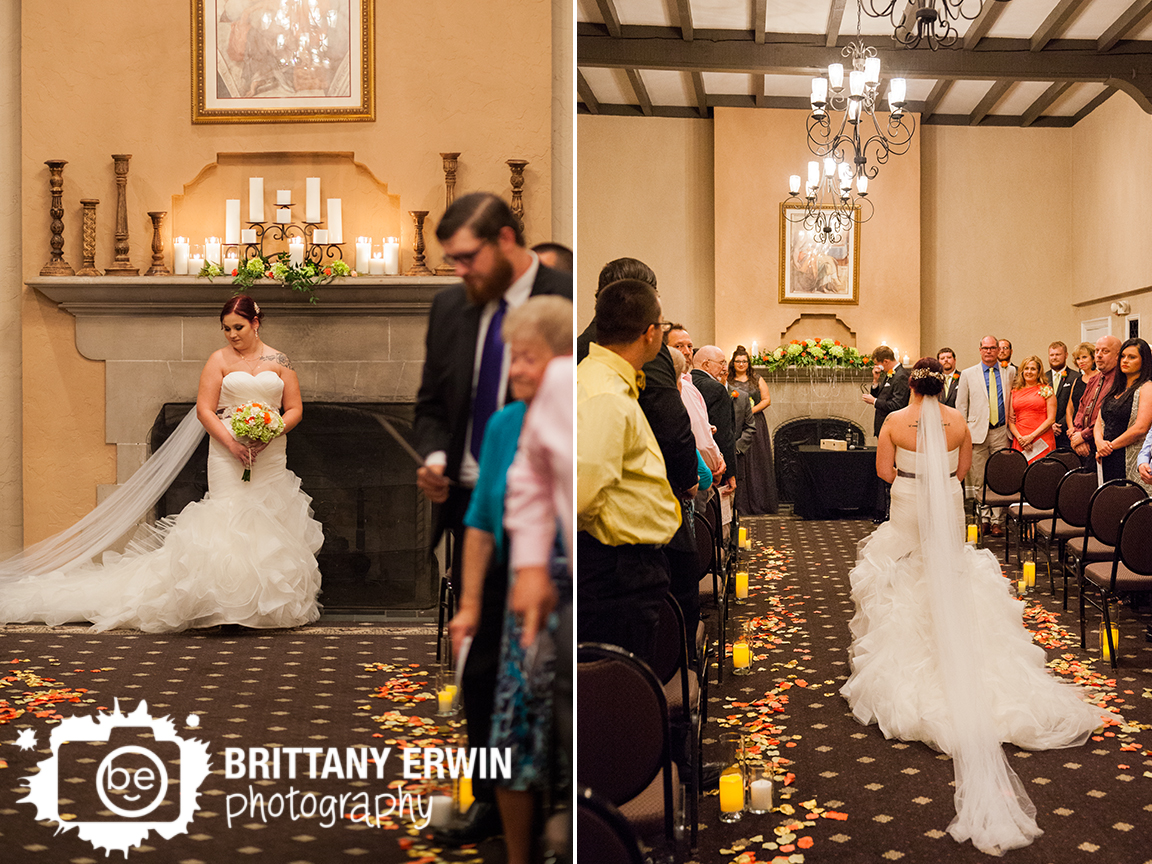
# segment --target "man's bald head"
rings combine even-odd
[[[1110,335],[1099,337],[1096,343],[1095,352],[1095,357],[1097,369],[1106,374],[1116,367],[1119,357],[1121,342],[1117,337]]]
[[[707,345],[697,349],[694,358],[694,368],[703,370],[719,382],[722,372],[726,367],[723,353],[717,346]]]

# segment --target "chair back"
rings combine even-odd
[[[985,490],[989,489],[998,495],[1009,496],[1019,494],[1024,475],[1028,467],[1028,460],[1021,452],[1007,447],[992,454],[986,463],[984,476]]]
[[[1051,457],[1046,457],[1029,465],[1024,474],[1021,491],[1024,502],[1039,510],[1053,510],[1056,505],[1057,489],[1067,470],[1063,462]]]
[[[1104,544],[1111,546],[1117,546],[1121,521],[1132,506],[1147,497],[1143,487],[1132,481],[1125,479],[1115,479],[1104,484],[1095,491],[1089,504],[1088,527],[1091,534]]]
[[[1082,528],[1087,525],[1089,504],[1098,486],[1098,478],[1096,470],[1091,468],[1079,468],[1068,472],[1060,482],[1057,491],[1057,516],[1073,527]]]
[[[1053,458],[1062,462],[1066,467],[1067,472],[1081,468],[1083,464],[1081,457],[1072,450],[1068,449],[1060,449],[1053,452],[1048,458]]]
[[[579,786],[577,792],[576,834],[579,838],[577,864],[643,864],[644,859],[639,840],[628,821],[613,804],[586,787]]]
[[[650,665],[657,678],[664,684],[668,683],[677,672],[687,668],[687,656],[685,631],[683,614],[678,603],[671,594],[666,594],[660,605],[657,634],[655,649]]]
[[[711,527],[703,514],[697,510],[694,517],[694,521],[698,569],[697,574],[698,578],[702,578],[709,573],[716,573],[715,564],[715,541]]]
[[[1146,498],[1131,507],[1125,515],[1120,525],[1117,547],[1121,562],[1130,570],[1142,576],[1152,575],[1152,537],[1152,498]]]
[[[577,782],[594,789],[618,807],[643,792],[663,768],[666,788],[666,833],[671,836],[671,768],[667,703],[661,685],[649,666],[630,653],[616,646],[597,643],[583,643],[577,646],[577,725],[578,733]]]

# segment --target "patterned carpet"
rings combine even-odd
[[[733,608],[751,617],[755,633],[753,674],[712,683],[704,759],[714,758],[718,732],[741,728],[747,745],[795,779],[776,799],[781,806],[770,815],[749,815],[733,825],[719,822],[716,792],[702,802],[699,844],[692,860],[700,864],[781,862],[987,861],[988,857],[968,844],[959,845],[945,831],[954,814],[951,760],[922,744],[886,740],[877,727],[858,725],[837,691],[848,675],[849,621],[854,611],[848,580],[858,541],[874,529],[868,521],[805,522],[791,517],[762,517],[746,520],[754,541],[749,604]],[[1036,806],[1038,824],[1046,832],[1029,847],[1007,853],[1006,860],[1022,862],[1098,861],[1119,864],[1152,863],[1152,644],[1145,641],[1144,628],[1152,616],[1123,608],[1119,667],[1114,674],[1100,656],[1097,618],[1089,618],[1089,651],[1080,650],[1075,592],[1067,614],[1050,595],[1041,567],[1037,591],[1028,598],[1026,624],[1046,650],[1055,673],[1088,684],[1097,700],[1117,709],[1127,724],[1109,728],[1079,748],[1031,753],[1007,744],[1010,761]]]
[[[395,805],[395,788],[402,780],[401,748],[456,746],[463,720],[434,717],[434,627],[312,626],[292,631],[254,631],[227,627],[213,632],[155,635],[124,631],[93,635],[82,628],[0,627],[0,861],[92,864],[105,859],[105,851],[71,830],[59,834],[32,803],[21,803],[51,752],[48,735],[68,717],[112,714],[117,704],[124,715],[146,703],[148,716],[170,718],[179,739],[207,741],[211,772],[202,783],[187,830],[166,839],[154,831],[130,850],[130,860],[192,864],[247,862],[259,864],[315,864],[363,860],[376,862],[503,861],[502,843],[450,852],[438,848],[412,826],[410,797],[402,818],[385,812]],[[68,729],[72,741],[59,749],[57,783],[45,782],[64,821],[99,821],[101,843],[111,836],[116,817],[95,793],[104,743],[85,743],[85,734]],[[226,777],[224,748],[277,747],[318,748],[316,778],[307,776],[309,754],[300,754],[297,777],[289,780],[286,757],[279,779]],[[169,773],[168,793],[160,799],[151,818],[170,824],[179,823],[181,781],[188,785],[197,760],[182,747],[162,760]],[[158,750],[173,749],[160,732],[140,731],[143,714],[104,738]],[[392,747],[377,780],[374,762],[365,758],[367,779],[348,760],[349,748],[357,761],[365,748]],[[448,791],[450,784],[407,780],[403,790],[426,801],[431,790]],[[135,806],[115,797],[114,787],[129,785],[112,777],[105,788],[112,803],[131,812]],[[314,792],[315,814],[307,819],[306,792]],[[255,794],[264,794],[267,810],[250,808]],[[357,807],[358,800],[370,801],[368,825]],[[272,799],[278,793],[283,810],[278,817]],[[143,755],[127,753],[117,758],[145,760]],[[326,815],[324,797],[331,796],[331,813]]]

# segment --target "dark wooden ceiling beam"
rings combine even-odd
[[[826,47],[836,47],[839,36],[846,0],[833,0],[830,9],[826,29]]]
[[[596,0],[597,5],[601,13],[602,18],[607,29],[610,35],[615,38],[620,38],[621,34],[621,27],[613,0]]]
[[[1108,87],[1090,101],[1074,115],[1073,120],[1077,123],[1101,105],[1116,93],[1116,89],[1112,87]]]
[[[764,44],[766,31],[766,22],[767,0],[754,0],[753,9],[753,19],[754,39],[757,44]]]
[[[642,78],[638,70],[633,68],[626,69],[628,78],[641,108],[642,113],[646,116],[652,116],[652,103]]]
[[[582,73],[577,69],[577,87],[578,93],[591,114],[596,114],[600,113],[600,104]]]
[[[969,125],[976,126],[983,120],[1002,99],[1014,82],[1005,80],[996,82],[983,97],[969,116]]]
[[[698,110],[701,117],[706,119],[709,115],[708,97],[705,90],[701,71],[693,71],[691,75]]]
[[[1051,40],[1055,39],[1063,32],[1068,21],[1078,13],[1089,0],[1060,0],[1031,38],[1030,43],[1030,51],[1037,52],[1043,50]]]
[[[1109,51],[1122,39],[1140,25],[1152,10],[1152,0],[1136,0],[1100,37],[1097,44],[1097,49],[1101,52]]]
[[[1002,13],[1005,4],[994,0],[985,0],[980,12],[967,29],[964,39],[963,46],[965,50],[973,50],[985,36]]]
[[[1030,106],[1021,116],[1021,125],[1025,127],[1032,126],[1051,105],[1072,86],[1071,82],[1058,82],[1053,84],[1037,99]]]
[[[1123,90],[1135,100],[1146,113],[1152,113],[1152,54],[1121,51],[1100,54],[1092,48],[1037,52],[998,50],[999,40],[985,40],[979,51],[912,51],[892,49],[890,39],[863,40],[876,49],[887,74],[913,78],[1039,81],[1047,82],[1078,81],[1105,83]],[[747,73],[811,75],[826,67],[828,60],[827,48],[820,44],[796,42],[792,33],[777,41],[771,33],[763,46],[748,39],[719,42],[700,38],[688,43],[681,39],[653,38],[614,39],[585,33],[578,36],[577,61],[580,66]],[[643,28],[629,28],[640,33]]]
[[[954,82],[952,79],[943,78],[937,80],[924,103],[920,113],[922,121],[927,120],[931,115],[935,113],[940,103],[951,88]]]
[[[685,41],[690,41],[694,38],[692,17],[690,0],[675,0],[675,5],[679,21],[682,37]]]

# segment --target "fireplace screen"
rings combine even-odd
[[[300,477],[303,490],[312,497],[314,516],[323,525],[324,543],[317,557],[322,577],[321,602],[327,612],[380,612],[390,609],[424,609],[435,604],[435,571],[430,552],[432,535],[431,506],[415,487],[415,464],[377,419],[385,418],[410,441],[414,409],[413,404],[307,402],[301,423],[291,432],[287,449],[287,467]],[[207,460],[208,436],[157,504],[157,517],[175,514],[207,492]],[[150,441],[153,450],[164,442],[193,405],[172,402],[163,407],[153,427]]]

